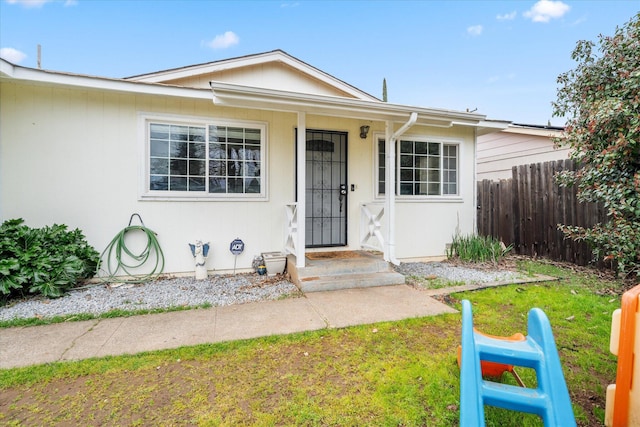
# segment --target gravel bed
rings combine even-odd
[[[61,298],[52,299],[36,296],[10,302],[7,306],[0,307],[0,320],[9,320],[25,318],[47,318],[85,313],[97,315],[116,309],[132,311],[185,306],[200,306],[207,303],[213,306],[225,306],[300,295],[298,288],[281,275],[272,277],[260,276],[256,274],[237,274],[235,275],[214,275],[205,280],[197,281],[191,277],[165,279],[143,284],[115,286],[101,284],[71,291]],[[400,273],[409,276],[434,276],[466,284],[513,280],[523,277],[519,274],[511,271],[482,270],[452,265],[445,263],[433,262],[429,263],[403,263],[395,269]]]
[[[272,300],[299,294],[298,288],[283,276],[266,277],[255,274],[213,275],[206,280],[197,281],[191,277],[165,279],[143,284],[115,286],[101,284],[71,291],[62,297],[55,299],[49,299],[39,296],[17,301],[0,308],[0,320],[10,320],[22,318],[47,318],[85,313],[97,315],[116,309],[127,310],[142,310],[186,306],[199,306],[207,303],[213,306],[224,306],[266,300]]]
[[[523,278],[522,274],[516,272],[504,270],[497,270],[475,269],[466,267],[456,266],[448,263],[434,262],[424,263],[416,262],[414,263],[402,263],[400,266],[396,267],[396,271],[406,276],[432,276],[458,282],[463,282],[466,284],[472,284],[515,280]]]

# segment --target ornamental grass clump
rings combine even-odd
[[[88,244],[82,232],[77,229],[69,231],[66,225],[54,225],[41,228],[31,228],[23,224],[23,219],[10,219],[0,225],[0,300],[23,296],[26,290],[30,293],[39,293],[47,297],[58,297],[63,295],[65,291],[76,285],[80,280],[93,277],[99,257],[98,252]]]
[[[498,263],[512,248],[511,244],[507,247],[499,240],[490,236],[468,235],[455,235],[451,245],[447,252],[448,259],[456,257],[465,262],[489,262]]]

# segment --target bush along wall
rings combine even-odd
[[[61,296],[69,289],[77,285],[81,280],[90,278],[94,275],[99,258],[99,253],[87,243],[85,236],[79,229],[69,231],[66,225],[47,226],[39,229],[26,226],[22,218],[8,220],[0,225],[0,298],[5,300],[16,297],[21,297],[27,293],[37,293],[53,298]]]

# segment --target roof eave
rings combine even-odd
[[[40,84],[49,84],[88,89],[94,89],[118,92],[143,94],[202,99],[211,99],[210,90],[183,87],[154,83],[133,82],[124,80],[84,75],[50,71],[19,66],[0,59],[0,78],[13,80],[24,81]]]
[[[302,112],[313,114],[369,120],[401,122],[406,122],[408,116],[415,111],[418,115],[417,125],[448,127],[456,125],[465,126],[477,126],[484,121],[485,115],[448,110],[426,108],[349,98],[281,91],[261,88],[244,86],[214,81],[210,83],[212,89],[214,104],[231,107],[248,108],[289,112]]]

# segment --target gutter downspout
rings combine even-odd
[[[386,172],[385,181],[385,210],[386,226],[388,235],[386,240],[385,249],[385,260],[399,266],[400,262],[396,257],[395,250],[395,219],[396,157],[396,140],[417,122],[417,112],[412,112],[407,122],[395,132],[391,134],[393,127],[393,121],[387,121],[385,127],[386,154],[385,159],[385,168]]]
[[[473,158],[475,159],[473,165],[473,178],[474,176],[473,185],[473,199],[474,203],[473,228],[474,234],[477,235],[478,233],[478,216],[479,208],[478,193],[477,160],[477,143],[478,133],[477,128],[474,127],[474,131]],[[459,182],[464,182],[459,177]]]

